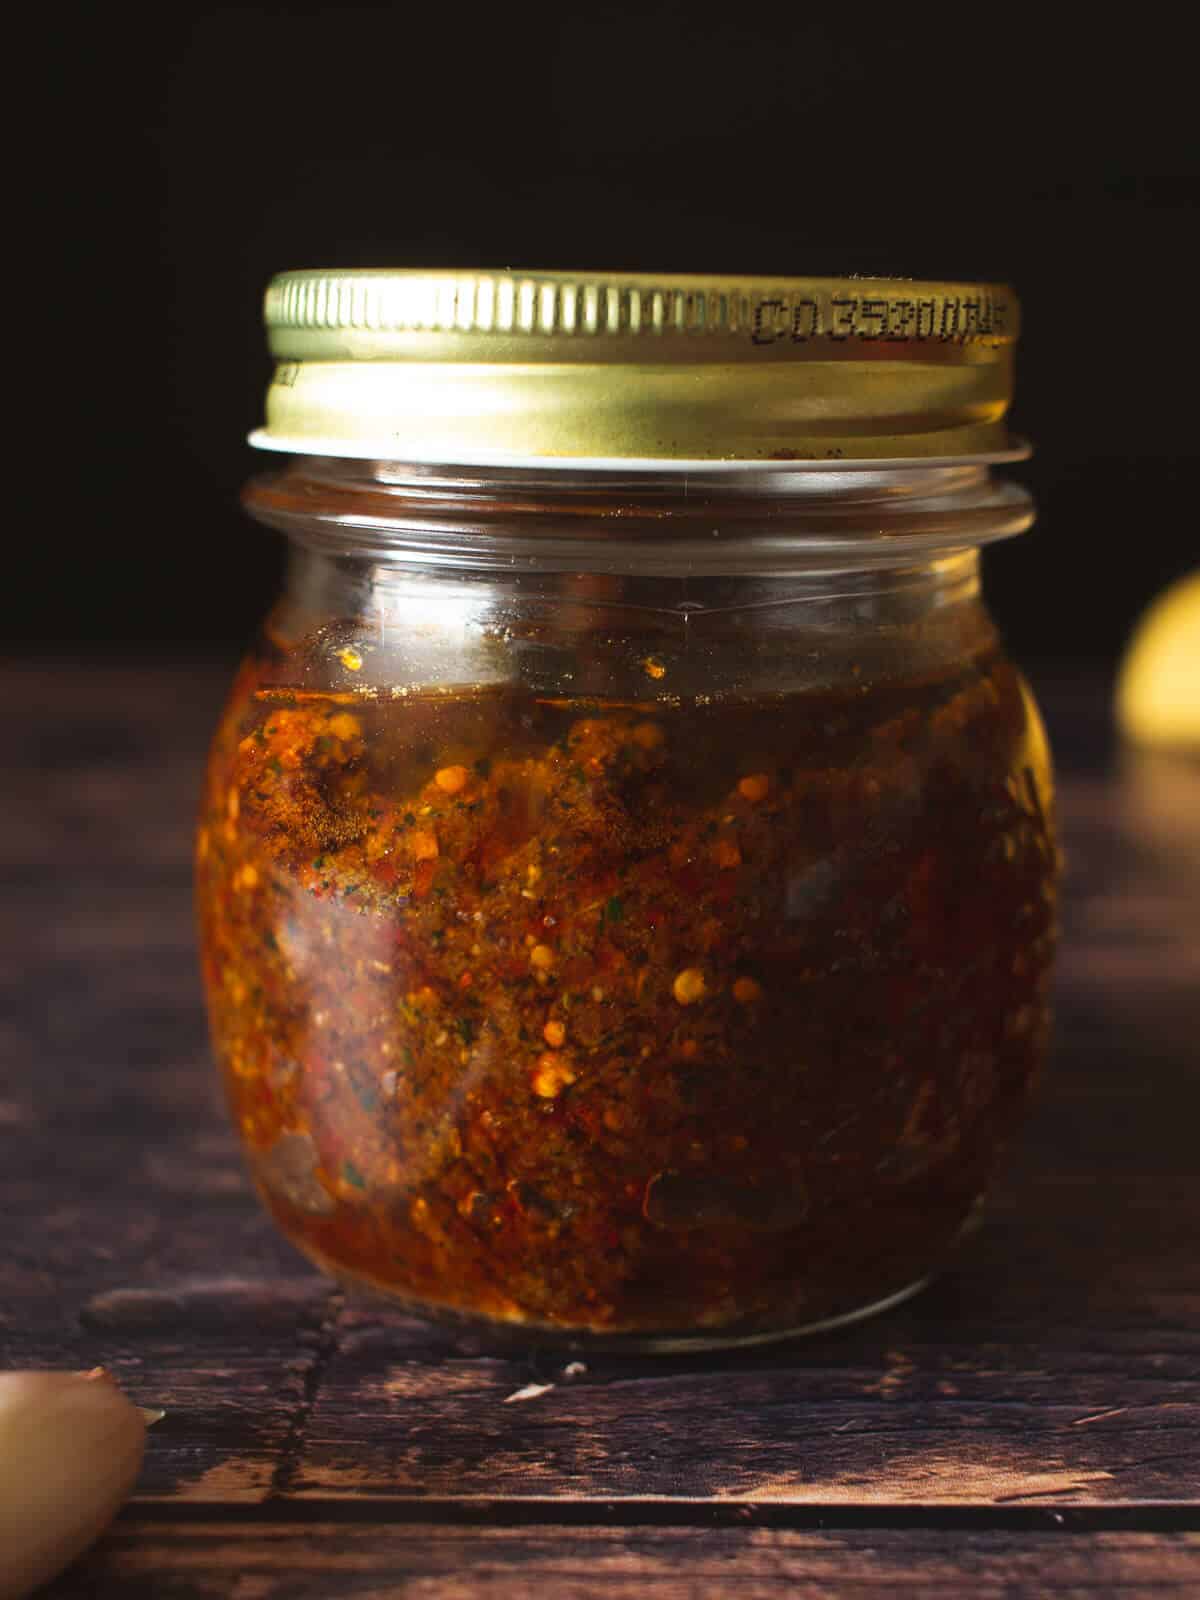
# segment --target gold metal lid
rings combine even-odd
[[[269,346],[278,363],[267,397],[266,425],[250,437],[257,447],[315,454],[468,464],[517,464],[576,460],[596,465],[991,458],[1016,455],[1005,429],[1019,308],[1005,285],[864,278],[787,278],[558,272],[363,270],[283,272],[270,283],[264,304]]]

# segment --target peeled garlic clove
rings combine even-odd
[[[100,1369],[93,1373],[33,1372],[0,1373],[0,1600],[20,1600],[81,1554],[106,1526],[134,1485],[144,1452],[145,1424],[140,1410],[128,1401]]]

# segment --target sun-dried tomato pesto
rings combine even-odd
[[[278,1222],[321,1264],[421,1305],[518,1323],[604,1333],[783,1329],[856,1309],[914,1283],[937,1263],[966,1221],[1025,1102],[1044,1042],[1056,879],[1048,766],[1017,674],[992,655],[939,676],[741,702],[658,704],[650,670],[645,704],[541,699],[516,687],[393,696],[289,689],[285,661],[243,673],[212,757],[198,856],[204,966],[217,1049],[258,1183]]]

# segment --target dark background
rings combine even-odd
[[[55,414],[79,407],[49,487],[59,537],[22,540],[27,576],[12,620],[19,641],[235,646],[253,629],[279,577],[279,543],[242,518],[235,497],[259,459],[245,447],[269,374],[259,319],[261,291],[275,269],[300,266],[447,265],[798,273],[851,271],[1011,280],[1025,305],[1014,424],[1037,443],[1035,461],[1014,471],[1035,491],[1042,513],[1035,533],[988,556],[992,604],[1013,645],[1030,660],[1114,659],[1143,603],[1197,560],[1190,484],[1196,451],[1192,376],[1200,319],[1195,230],[1199,186],[1193,54],[1145,12],[1100,25],[1097,12],[894,12],[731,7],[711,19],[691,6],[506,7],[483,20],[466,5],[182,7],[114,38],[104,18],[58,47],[75,198],[64,210],[67,236],[44,263],[88,317],[63,319],[74,382],[54,393]]]

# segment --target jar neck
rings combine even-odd
[[[485,570],[626,575],[640,579],[813,577],[925,566],[1025,530],[1033,518],[1026,491],[994,478],[986,465],[975,463],[767,463],[753,467],[645,471],[554,466],[466,468],[302,456],[252,482],[243,498],[253,516],[315,551],[387,565]]]
[[[674,575],[555,571],[538,566],[454,567],[315,550],[298,543],[293,546],[288,584],[268,623],[268,639],[306,674],[336,669],[348,649],[360,665],[340,673],[347,690],[394,694],[400,686],[442,687],[516,681],[537,694],[585,693],[609,700],[640,701],[648,692],[697,701],[712,694],[759,695],[905,674],[912,678],[941,676],[995,650],[996,635],[980,598],[978,551],[968,550],[914,564],[844,571],[816,570],[798,576],[703,574]]]

